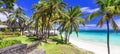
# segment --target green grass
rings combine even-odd
[[[21,43],[30,45],[31,44],[36,40],[34,38],[30,38],[25,36],[20,36],[18,37],[14,37],[4,38],[1,40],[20,40],[21,42]]]
[[[47,40],[48,43],[42,42],[41,42],[37,48],[38,49],[44,49],[45,50],[47,54],[92,54],[94,53],[81,49],[80,49],[74,46],[69,43],[70,44],[66,44],[62,41],[61,40],[59,36],[53,36],[48,39]],[[35,39],[34,37],[29,38],[29,37],[24,36],[21,36],[17,37],[12,37],[8,38],[4,38],[0,41],[11,40],[17,40],[21,41],[21,43],[30,45],[34,43]]]
[[[54,37],[56,36],[52,37],[51,36],[48,40],[47,38],[48,42],[49,43],[46,43],[42,42],[38,47],[38,49],[44,49],[45,50],[47,54],[88,54],[86,53],[90,54],[94,54],[93,53],[82,49],[78,49],[78,48],[70,44],[66,44],[62,41],[61,41],[59,36]]]
[[[0,39],[0,48],[4,48],[8,46],[10,46],[14,44],[25,44],[30,45],[34,43],[35,39],[34,37],[28,38],[30,37],[22,36],[18,36],[20,37],[15,37],[3,38]]]
[[[3,40],[5,41],[0,41],[0,48],[4,48],[8,46],[10,46],[16,44],[20,44],[22,42],[19,40]]]

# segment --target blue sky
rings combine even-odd
[[[63,3],[64,1],[67,5],[67,7],[76,6],[80,6],[80,8],[85,8],[86,6],[86,8],[91,10],[94,9],[98,8],[96,4],[95,6],[95,2],[94,4],[95,0],[82,0],[84,1],[80,0],[63,0]],[[15,5],[19,6],[17,7],[22,7],[23,8],[25,13],[26,13],[26,15],[30,17],[32,14],[31,9],[33,5],[33,4],[37,4],[39,0],[17,0],[16,4]],[[89,12],[89,11],[88,10],[88,12]]]
[[[68,8],[72,6],[80,6],[81,9],[85,15],[86,16],[88,14],[99,10],[98,6],[95,4],[95,0],[63,0],[63,3],[64,1],[67,5],[67,9]],[[24,11],[29,18],[32,14],[31,7],[32,9],[33,4],[37,4],[39,0],[18,0],[16,3],[16,4],[18,7],[22,7],[24,10]],[[91,23],[96,23],[96,21],[95,19],[94,22]],[[87,17],[82,17],[85,18]]]
[[[99,11],[99,7],[95,4],[95,0],[63,0],[63,3],[64,1],[67,5],[67,9],[68,8],[72,6],[80,6],[80,7],[83,12],[83,14],[86,15],[82,17],[85,19],[87,15],[88,14],[92,13],[98,11]],[[16,2],[14,7],[15,9],[19,7],[21,7],[24,11],[27,17],[31,17],[32,13],[31,9],[33,5],[33,4],[37,4],[39,0],[17,0],[17,2]],[[90,24],[85,27],[82,27],[86,29],[93,28],[91,29],[97,28],[95,26],[95,22],[96,24],[99,19],[93,19],[95,20],[91,20],[93,21],[89,23]],[[1,14],[0,15],[0,19],[4,20],[2,21],[7,20],[5,16]],[[120,20],[115,20],[118,22],[120,21]],[[105,28],[105,26],[102,27]],[[118,23],[118,24],[119,24],[120,23]]]
[[[94,0],[82,0],[84,1],[76,0],[64,0],[62,1],[66,3],[68,8],[72,6],[80,6],[80,7],[84,14],[89,13],[91,13],[95,11],[98,11],[98,8],[96,4],[95,6]],[[26,15],[26,16],[31,17],[32,13],[31,9],[33,5],[38,3],[39,0],[17,0],[17,1],[14,6],[15,9],[19,7],[21,7],[24,11]],[[4,15],[4,18],[2,15],[1,17],[3,21],[6,20]],[[85,17],[84,16],[84,18],[85,18]]]
[[[90,12],[90,10],[93,10],[94,11],[94,9],[98,8],[97,5],[95,5],[95,3],[94,3],[95,1],[94,0],[83,0],[83,1],[82,0],[63,0],[63,2],[67,3],[67,7],[71,7],[71,6],[79,6],[84,9],[86,8],[88,10],[88,12]],[[39,0],[19,0],[16,2],[17,6],[22,7],[24,10],[27,16],[29,16],[30,17],[32,15],[31,8],[32,8],[33,4],[37,4]],[[89,9],[89,10],[88,9]],[[84,12],[85,12],[85,11]]]

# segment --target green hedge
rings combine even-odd
[[[8,46],[10,46],[16,44],[20,44],[22,42],[19,40],[2,40],[4,41],[0,41],[0,48],[4,48]]]

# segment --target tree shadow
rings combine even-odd
[[[3,39],[1,38],[0,38],[1,41]]]
[[[57,38],[55,38],[53,39],[51,40],[57,43],[55,44],[67,44],[62,40]]]
[[[29,37],[29,40],[32,41],[37,41],[38,39],[34,37]]]

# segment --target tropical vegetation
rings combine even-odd
[[[69,41],[69,37],[71,33],[72,35],[72,31],[75,31],[78,37],[79,24],[81,24],[85,25],[84,20],[81,18],[79,17],[83,15],[82,12],[79,7],[72,7],[64,13],[63,14],[61,19],[59,19],[59,23],[60,25],[58,29],[62,34],[64,32],[66,35],[65,39],[65,43],[67,43]]]
[[[5,32],[0,32],[0,40],[0,48],[2,48],[15,44],[22,43],[26,44],[30,44],[36,40],[37,40],[41,41],[41,45],[43,43],[45,44],[44,47],[40,45],[39,44],[38,48],[43,48],[48,51],[47,52],[48,53],[53,54],[57,54],[62,52],[62,54],[69,54],[71,53],[80,54],[85,52],[80,52],[77,48],[73,48],[75,47],[70,45],[72,44],[69,44],[69,40],[70,36],[74,30],[78,38],[78,32],[81,25],[84,26],[85,26],[86,22],[85,22],[84,18],[81,17],[85,14],[83,14],[82,11],[79,6],[75,6],[73,7],[67,8],[67,4],[61,0],[40,0],[37,5],[35,3],[31,9],[32,13],[33,12],[32,16],[28,19],[25,13],[24,14],[24,10],[20,7],[16,9],[13,8],[17,0],[0,0],[0,13],[1,13],[5,14],[8,18],[8,20],[4,22],[3,23],[0,19],[0,24],[8,25],[8,28],[3,29],[4,31]],[[103,27],[101,26],[106,25],[107,29],[107,42],[108,54],[110,54],[110,43],[109,45],[110,39],[110,26],[111,24],[113,29],[116,34],[118,30],[118,26],[115,21],[115,16],[120,16],[120,1],[118,0],[96,0],[96,2],[95,2],[99,7],[99,11],[89,14],[86,20],[88,22],[95,18],[98,18],[100,19],[97,24],[98,27]],[[50,31],[57,29],[59,32],[61,36],[61,41],[59,36],[56,37],[50,36]],[[35,29],[35,35],[32,35],[32,39],[30,34],[28,37],[24,36],[22,36],[24,32],[24,31],[28,30],[29,33],[32,28],[34,31]],[[58,25],[58,28],[55,28],[54,25]],[[63,48],[69,49],[67,50],[61,49]],[[62,34],[66,34],[65,35],[63,38]],[[56,52],[49,51],[50,50],[56,51]],[[58,49],[56,48],[53,47],[58,47]],[[99,18],[100,16],[102,18]],[[31,35],[32,33],[32,32],[30,33]],[[21,31],[21,36],[20,34]],[[30,40],[33,39],[35,40]],[[92,54],[91,51],[90,53]],[[66,39],[63,39],[64,38]]]
[[[25,14],[24,14],[22,9],[21,8],[17,8],[13,13],[9,15],[9,17],[7,21],[9,25],[13,26],[13,29],[16,29],[14,28],[19,26],[21,32],[23,32],[23,31],[25,27],[26,18]]]

